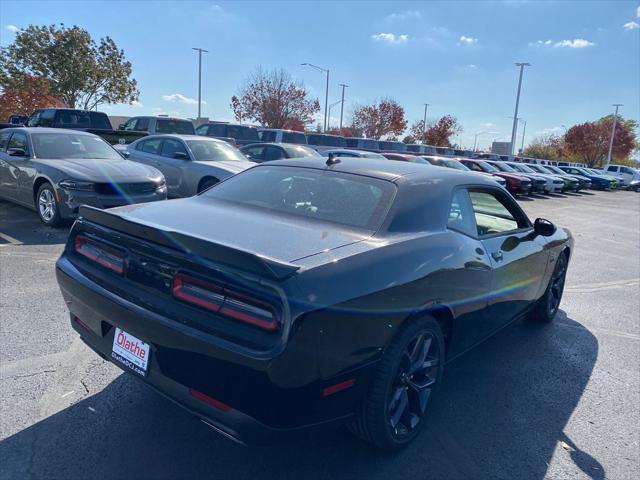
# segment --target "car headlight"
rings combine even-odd
[[[80,181],[68,179],[63,181],[59,182],[59,187],[69,190],[95,191],[95,183],[92,182]]]
[[[156,181],[156,189],[160,190],[166,187],[166,181],[164,177],[162,177],[162,178]]]

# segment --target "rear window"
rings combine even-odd
[[[276,132],[272,131],[260,131],[259,134],[260,140],[264,141],[265,142],[275,142],[276,140]]]
[[[180,134],[195,134],[195,131],[193,125],[190,121],[186,120],[164,119],[158,119],[156,123],[156,133],[164,133],[171,134],[169,133]]]
[[[342,137],[328,135],[316,134],[306,134],[308,144],[314,145],[335,147],[344,148],[346,147],[346,140]]]
[[[307,138],[305,134],[300,132],[283,132],[282,137],[282,141],[286,143],[291,143],[305,145],[307,144]]]
[[[320,157],[320,154],[315,150],[311,148],[303,146],[288,146],[284,147],[287,152],[291,158],[302,157]]]
[[[325,170],[289,167],[260,166],[233,177],[204,193],[205,197],[213,198],[257,209],[371,230],[378,230],[392,202],[396,189],[393,183],[379,179]]]
[[[225,142],[212,140],[186,140],[188,145],[197,161],[247,161],[247,159],[239,150]]]
[[[249,127],[237,125],[228,125],[227,130],[227,137],[233,138],[237,140],[245,140],[258,141],[259,139],[258,132],[256,128]]]
[[[56,112],[55,124],[59,127],[66,128],[81,128],[104,129],[112,130],[112,128],[107,116],[103,113],[99,112],[93,112],[78,110],[61,110]]]

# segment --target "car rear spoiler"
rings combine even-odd
[[[126,219],[116,213],[110,212],[93,207],[82,205],[79,210],[79,220],[84,220],[170,248],[192,255],[198,256],[217,263],[229,266],[273,280],[284,280],[297,272],[300,267],[292,264],[253,253],[240,250],[230,246],[214,243],[207,240],[182,233],[163,229],[159,226],[147,224]]]

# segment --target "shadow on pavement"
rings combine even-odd
[[[27,208],[4,201],[0,199],[0,235],[0,242],[5,244],[44,245],[64,244],[66,242],[71,221],[61,228],[56,228],[48,227],[41,223],[36,212]]]
[[[418,439],[405,450],[391,454],[382,453],[356,440],[343,429],[310,435],[307,440],[261,447],[242,447],[220,437],[197,420],[127,375],[121,375],[100,392],[0,442],[1,478],[34,478],[127,478],[312,479],[317,478],[420,479],[543,479],[560,442],[566,442],[557,455],[570,455],[576,467],[574,475],[581,471],[594,479],[605,479],[605,473],[598,461],[580,449],[580,440],[567,438],[564,429],[586,386],[598,355],[597,339],[580,324],[568,318],[561,312],[553,325],[541,325],[530,322],[517,322],[448,366],[439,394],[434,400],[427,427]]]

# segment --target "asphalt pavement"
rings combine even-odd
[[[576,240],[560,314],[553,324],[541,325],[526,321],[517,322],[447,366],[439,395],[434,400],[427,427],[416,441],[403,451],[387,455],[361,443],[343,429],[311,435],[301,440],[258,447],[244,447],[228,441],[112,364],[100,359],[77,339],[55,280],[54,265],[68,233],[41,226],[34,212],[0,201],[0,479],[146,479],[150,478],[275,479],[545,479],[640,479],[640,195],[630,192],[588,192],[523,199],[521,204],[532,219],[541,215],[571,230]]]

